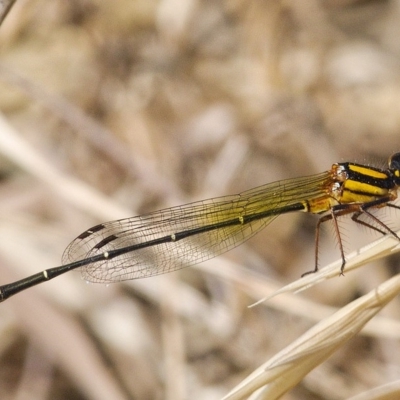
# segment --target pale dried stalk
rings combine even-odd
[[[314,368],[324,361],[336,350],[357,334],[370,319],[375,315],[391,300],[400,293],[400,275],[396,275],[367,294],[344,307],[331,316],[325,319],[313,327],[298,339],[292,343],[255,371],[228,394],[223,400],[236,400],[246,398],[257,390],[263,388],[258,393],[253,395],[250,399],[277,399],[283,394],[292,388],[306,375]]]

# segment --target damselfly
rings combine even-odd
[[[371,210],[387,206],[399,209],[393,202],[396,198],[400,183],[400,152],[389,157],[387,170],[349,162],[334,164],[330,170],[319,174],[274,182],[235,195],[220,197],[169,208],[140,216],[99,224],[79,235],[66,249],[62,258],[62,266],[48,269],[26,278],[0,287],[0,301],[4,301],[12,295],[74,269],[81,268],[83,278],[88,281],[106,283],[149,277],[174,271],[206,260],[232,249],[251,237],[281,214],[299,211],[321,215],[316,227],[315,242],[315,269],[304,274],[318,271],[318,248],[320,227],[323,222],[332,221],[338,240],[342,262],[341,273],[344,269],[346,261],[337,218],[351,213],[353,221],[373,229],[383,234],[391,234],[400,240],[394,231],[373,214]]]

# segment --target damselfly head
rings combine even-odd
[[[388,162],[389,166],[389,170],[393,173],[393,175],[395,178],[395,182],[399,187],[400,183],[400,153],[395,153],[390,157]]]

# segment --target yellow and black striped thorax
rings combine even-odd
[[[336,192],[335,198],[340,204],[357,203],[365,203],[387,197],[389,202],[397,198],[397,191],[400,185],[400,153],[396,153],[388,160],[388,169],[381,169],[360,164],[347,162],[333,165],[334,176],[334,180],[339,184],[339,188]]]

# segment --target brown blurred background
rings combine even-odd
[[[399,1],[315,0],[286,1],[100,0],[17,1],[0,28],[0,111],[10,130],[0,132],[0,284],[6,283],[60,264],[61,252],[72,239],[94,224],[200,199],[234,193],[275,180],[316,173],[330,168],[332,162],[355,161],[385,166],[390,153],[400,150],[400,5]],[[247,244],[205,264],[166,276],[108,286],[85,284],[75,271],[14,297],[0,305],[0,399],[219,399],[253,370],[313,325],[317,317],[284,305],[246,308],[261,296],[252,290],[251,282],[258,282],[267,291],[298,278],[305,271],[313,268],[315,217],[304,215],[281,216]],[[400,365],[398,341],[360,335],[307,377],[285,399],[342,399],[398,377]],[[319,304],[341,307],[391,275],[395,258],[364,268],[301,295]],[[377,237],[344,221],[343,230],[348,252]],[[340,256],[328,227],[321,248],[322,264]],[[398,307],[392,306],[387,315],[398,318]],[[394,213],[386,215],[388,222],[399,216]]]

